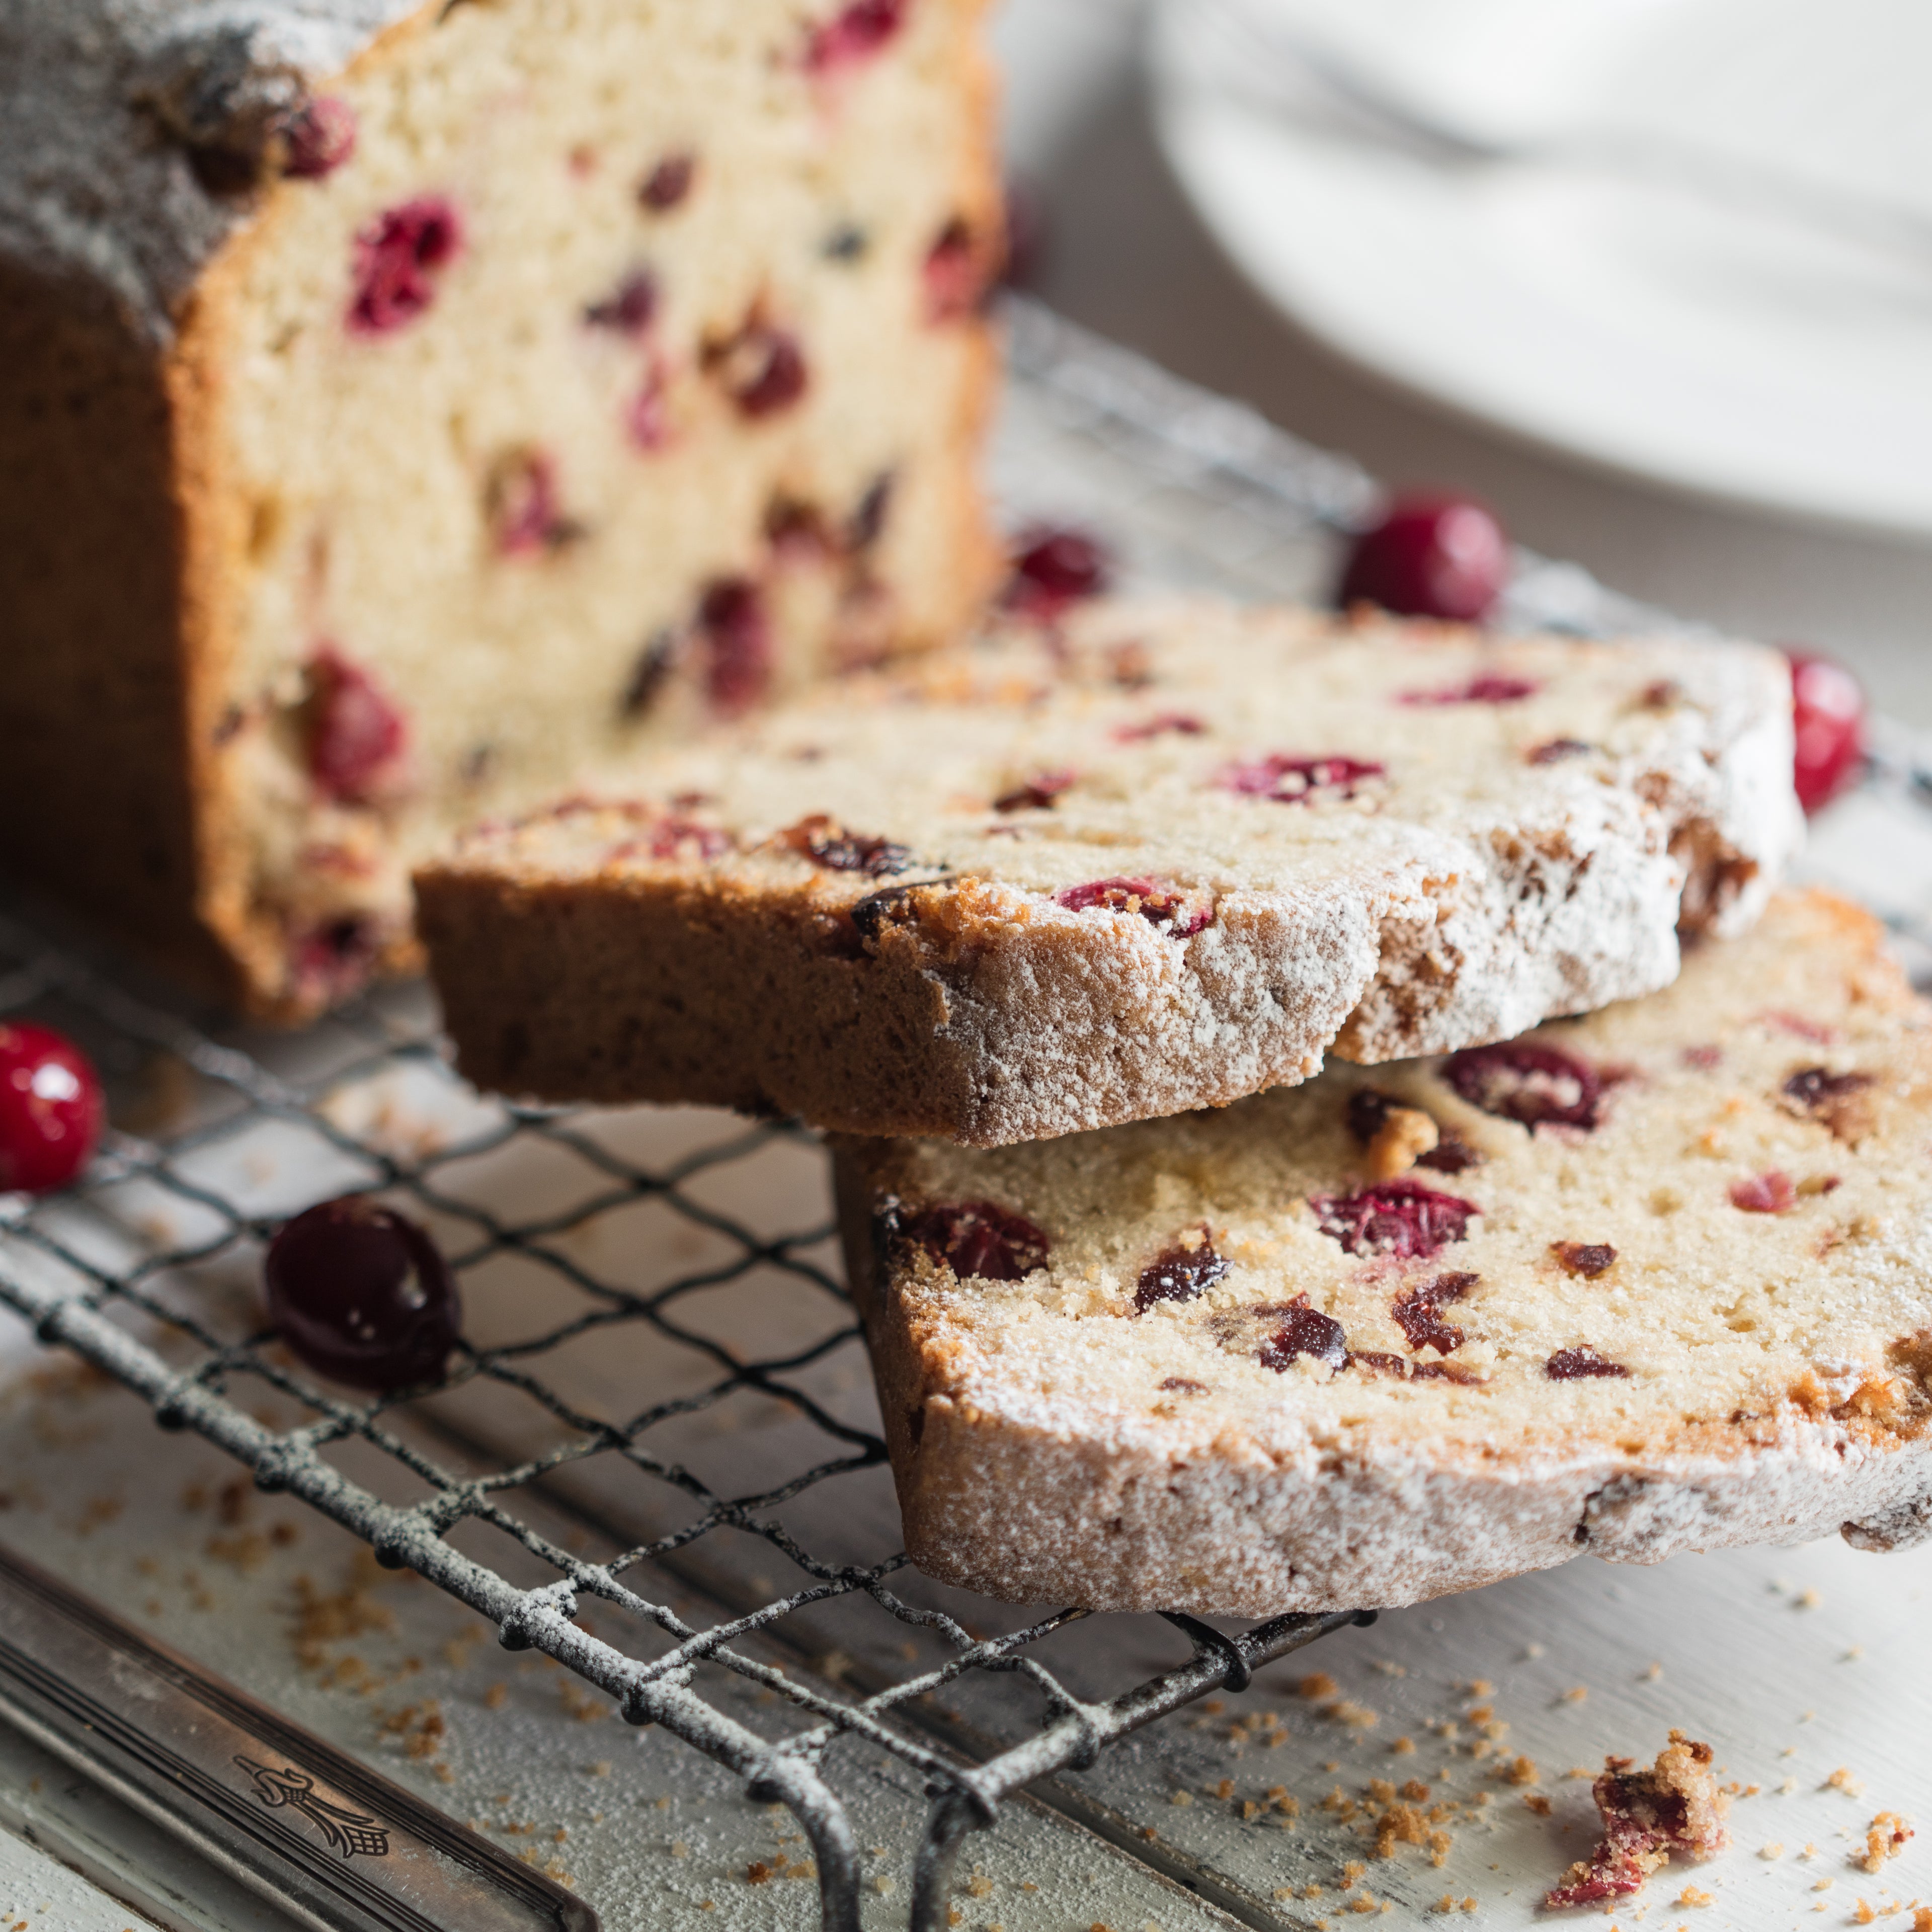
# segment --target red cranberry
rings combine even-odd
[[[1018,786],[994,800],[994,809],[1004,814],[1019,811],[1051,808],[1057,798],[1076,782],[1077,774],[1069,770],[1056,770],[1041,772]]]
[[[1436,493],[1399,496],[1378,523],[1358,536],[1342,577],[1339,596],[1343,607],[1366,601],[1397,614],[1472,622],[1484,619],[1498,602],[1510,574],[1510,553],[1502,525],[1486,507],[1466,497]]]
[[[1588,1860],[1573,1864],[1563,1883],[1546,1892],[1544,1902],[1546,1909],[1558,1910],[1601,1903],[1639,1892],[1652,1870],[1676,1851],[1702,1857],[1716,1848],[1708,1839],[1690,1831],[1688,1807],[1683,1794],[1657,1771],[1630,1771],[1628,1759],[1614,1759],[1593,1785],[1593,1796],[1603,1819],[1604,1837]],[[1708,1767],[1714,1755],[1708,1745],[1685,1742],[1694,1760]]]
[[[1795,651],[1787,652],[1792,670],[1796,741],[1794,778],[1799,802],[1807,814],[1816,812],[1852,782],[1862,768],[1864,758],[1865,698],[1858,680],[1846,669],[1828,658]]]
[[[1452,1057],[1442,1068],[1444,1078],[1460,1097],[1485,1112],[1535,1128],[1546,1124],[1568,1125],[1588,1130],[1596,1127],[1603,1082],[1596,1072],[1559,1049],[1522,1042],[1468,1049]]]
[[[1007,605],[1027,616],[1045,620],[1056,617],[1073,602],[1100,595],[1107,586],[1110,568],[1106,550],[1095,538],[1075,530],[1036,526],[1022,534],[1016,542],[1012,574],[1004,596]]]
[[[1157,1301],[1185,1301],[1196,1298],[1228,1272],[1230,1264],[1206,1240],[1204,1228],[1200,1244],[1192,1248],[1178,1244],[1165,1250],[1139,1274],[1133,1302],[1136,1314],[1144,1313]]]
[[[1287,1371],[1297,1356],[1306,1354],[1326,1364],[1333,1371],[1340,1372],[1346,1365],[1348,1357],[1342,1325],[1334,1318],[1310,1307],[1304,1294],[1280,1311],[1286,1317],[1280,1329],[1261,1346],[1257,1356],[1262,1365],[1278,1373]]]
[[[1594,748],[1588,742],[1562,736],[1535,746],[1527,754],[1527,761],[1533,765],[1548,765],[1591,753]]]
[[[1617,1251],[1610,1244],[1559,1241],[1552,1244],[1551,1250],[1565,1272],[1574,1276],[1592,1280],[1607,1270],[1617,1259]]]
[[[1051,1245],[1048,1237],[1035,1225],[986,1199],[934,1206],[909,1219],[903,1228],[908,1238],[951,1267],[956,1276],[1004,1281],[1017,1280],[1046,1265]]]
[[[1137,912],[1150,923],[1168,926],[1171,937],[1191,937],[1213,922],[1214,910],[1211,902],[1200,901],[1190,904],[1184,893],[1151,878],[1115,878],[1081,884],[1054,893],[1055,903],[1071,911],[1100,910],[1112,912]]]
[[[426,1232],[409,1218],[358,1196],[320,1203],[286,1223],[269,1244],[262,1272],[268,1316],[290,1350],[311,1369],[340,1382],[385,1392],[438,1380],[460,1333],[461,1312],[458,1288],[445,1260]]]
[[[806,818],[781,836],[785,844],[827,870],[861,873],[871,877],[891,877],[907,869],[912,860],[908,848],[884,838],[853,834],[823,814]]]
[[[670,442],[671,432],[664,368],[655,357],[652,359],[644,385],[626,409],[625,428],[632,444],[644,451],[657,451]]]
[[[543,452],[523,452],[499,464],[490,478],[488,506],[496,550],[502,556],[530,556],[560,548],[582,533],[579,525],[563,514],[560,503],[554,459]]]
[[[658,310],[658,291],[655,278],[646,271],[638,270],[625,277],[612,295],[585,308],[583,319],[590,326],[607,329],[629,337],[640,336],[649,328]]]
[[[1789,1174],[1774,1170],[1731,1183],[1727,1191],[1732,1205],[1745,1212],[1768,1214],[1782,1213],[1792,1206],[1796,1198],[1796,1187]]]
[[[848,521],[844,535],[845,548],[854,553],[864,553],[877,544],[883,535],[890,515],[896,480],[892,471],[883,472],[869,485]]]
[[[1198,736],[1205,730],[1199,718],[1183,712],[1163,713],[1139,724],[1120,727],[1112,734],[1115,742],[1124,744],[1148,741],[1162,734]]]
[[[1417,691],[1402,693],[1399,701],[1409,706],[1450,706],[1473,704],[1503,704],[1521,701],[1534,694],[1540,687],[1535,681],[1496,674],[1483,674],[1473,676],[1464,685],[1432,691]],[[1557,741],[1574,746],[1577,741]]]
[[[1469,1219],[1482,1212],[1474,1204],[1404,1178],[1373,1185],[1352,1196],[1316,1196],[1309,1198],[1321,1232],[1338,1242],[1346,1253],[1384,1253],[1401,1258],[1430,1258],[1446,1245],[1466,1239]]]
[[[308,666],[308,756],[310,774],[318,790],[328,798],[346,804],[372,803],[392,782],[406,749],[407,732],[403,717],[366,671],[345,657],[331,644],[320,646]]]
[[[284,172],[291,178],[308,180],[323,178],[352,158],[356,144],[357,123],[354,110],[347,102],[332,96],[317,96],[292,116],[282,129],[284,144]]]
[[[454,259],[461,244],[461,224],[454,206],[444,196],[420,196],[386,213],[356,237],[354,271],[355,292],[347,316],[347,326],[355,334],[374,334],[389,332],[414,320],[430,308],[436,292],[434,274]]]
[[[706,351],[705,365],[718,377],[742,415],[754,420],[775,414],[796,404],[806,393],[809,381],[807,364],[795,336],[764,321],[752,320],[728,341]]]
[[[1628,1378],[1631,1372],[1627,1366],[1606,1359],[1588,1345],[1580,1345],[1553,1352],[1546,1361],[1545,1372],[1549,1379],[1558,1380],[1597,1378]]]
[[[90,1062],[78,1047],[54,1030],[26,1022],[0,1022],[0,1192],[48,1192],[70,1185],[84,1169],[98,1142],[105,1118],[100,1084]]]
[[[929,250],[922,268],[927,320],[936,323],[957,320],[976,312],[985,298],[986,277],[982,252],[965,220],[956,217],[947,223]]]
[[[1834,1075],[1820,1066],[1802,1069],[1786,1078],[1780,1090],[1806,1112],[1817,1112],[1842,1097],[1862,1091],[1874,1084],[1874,1076],[1856,1072]]]
[[[368,984],[379,957],[380,944],[376,929],[368,919],[346,914],[302,932],[293,938],[289,956],[292,990],[303,1005],[327,1006],[340,1004]]]
[[[821,74],[864,62],[880,52],[903,26],[908,0],[851,0],[838,14],[811,30],[804,61],[808,70]]]
[[[697,165],[695,156],[686,152],[664,156],[655,166],[640,185],[638,193],[639,202],[652,212],[663,213],[676,207],[687,198],[694,183]]]
[[[716,581],[704,592],[698,614],[698,633],[704,656],[706,692],[714,708],[727,716],[741,714],[764,696],[771,679],[774,646],[770,624],[761,594],[754,583],[735,577]]]
[[[1299,758],[1273,754],[1226,766],[1216,779],[1222,789],[1284,803],[1348,802],[1360,794],[1367,781],[1385,775],[1381,764],[1338,755]]]
[[[1412,1352],[1428,1346],[1445,1355],[1452,1353],[1464,1342],[1464,1331],[1440,1318],[1443,1306],[1462,1300],[1480,1278],[1472,1272],[1446,1274],[1409,1288],[1395,1298],[1391,1310],[1394,1318],[1403,1331]]]

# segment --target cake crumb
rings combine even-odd
[[[1862,1898],[1856,1901],[1854,1912],[1855,1922],[1862,1924],[1869,1924],[1874,1922],[1878,1915],[1868,1902]]]
[[[1863,1855],[1855,1855],[1853,1861],[1869,1874],[1877,1874],[1888,1858],[1898,1856],[1913,1834],[1907,1822],[1898,1814],[1888,1810],[1880,1813],[1873,1820],[1868,1830]]]
[[[1781,1858],[1785,1850],[1783,1842],[1768,1843],[1760,1847],[1758,1854],[1760,1858],[1766,1862],[1774,1862]]]
[[[1641,1681],[1654,1682],[1660,1680],[1663,1676],[1663,1668],[1660,1662],[1652,1660],[1641,1674]]]
[[[1516,1786],[1532,1785],[1539,1781],[1538,1768],[1534,1760],[1525,1755],[1519,1755],[1512,1760],[1498,1767],[1496,1775],[1508,1784]]]
[[[1808,1588],[1798,1594],[1793,1600],[1794,1608],[1807,1610],[1818,1607],[1822,1602],[1822,1596],[1816,1588]]]
[[[1857,1779],[1847,1767],[1840,1766],[1832,1771],[1824,1781],[1823,1788],[1834,1789],[1852,1796],[1862,1796],[1864,1788],[1862,1781]]]
[[[1666,1747],[1649,1770],[1635,1769],[1630,1758],[1610,1757],[1592,1790],[1603,1821],[1603,1838],[1590,1858],[1573,1863],[1560,1884],[1547,1893],[1544,1903],[1551,1909],[1601,1903],[1640,1892],[1650,1874],[1678,1852],[1700,1860],[1724,1848],[1730,1841],[1723,1821],[1729,1802],[1714,1783],[1712,1748],[1673,1729]],[[1688,1888],[1684,1903],[1708,1902],[1693,1900]]]
[[[1675,1902],[1682,1906],[1700,1909],[1709,1906],[1715,1902],[1714,1894],[1701,1890],[1688,1883]]]
[[[1392,1741],[1390,1749],[1392,1754],[1402,1755],[1414,1754],[1417,1748],[1413,1739],[1407,1736],[1401,1736]]]
[[[1589,1694],[1588,1686],[1576,1685],[1565,1690],[1561,1695],[1560,1702],[1569,1703],[1580,1703],[1587,1701]]]
[[[1338,1694],[1339,1687],[1334,1678],[1327,1673],[1317,1672],[1300,1678],[1294,1687],[1294,1694],[1310,1701],[1318,1701],[1334,1698]]]

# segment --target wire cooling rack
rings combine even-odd
[[[733,1769],[752,1796],[788,1805],[812,1845],[826,1928],[859,1927],[860,1851],[842,1792],[842,1744],[867,1740],[925,1778],[929,1804],[910,1888],[914,1932],[942,1925],[957,1849],[1023,1786],[1085,1764],[1126,1732],[1354,1619],[1288,1616],[1233,1634],[1176,1615],[1190,1658],[1112,1696],[1083,1696],[1052,1640],[1086,1614],[1075,1608],[1024,1618],[926,1584],[904,1566],[859,1338],[830,1248],[822,1152],[803,1131],[687,1111],[597,1114],[519,1108],[473,1095],[446,1069],[422,989],[386,988],[301,1036],[254,1036],[141,989],[122,965],[0,917],[0,1016],[50,1018],[86,1042],[108,1078],[117,1124],[82,1188],[46,1202],[0,1196],[0,1300],[148,1402],[164,1428],[194,1430],[247,1466],[259,1487],[296,1496],[492,1621],[508,1648],[536,1648],[614,1699],[628,1721],[656,1724]],[[1010,308],[1014,374],[995,473],[1012,520],[1070,515],[1105,534],[1130,579],[1193,582],[1259,594],[1318,594],[1334,566],[1334,538],[1374,500],[1367,475],[1025,303]],[[261,1244],[289,1212],[350,1190],[374,1190],[430,1223],[460,1274],[469,1320],[448,1390],[416,1402],[348,1402],[316,1387],[260,1331],[254,1286]],[[1582,571],[1523,556],[1508,616],[1590,632],[1668,621],[1606,592]],[[886,1647],[854,1634],[833,1669],[808,1681],[772,1660],[817,1615],[830,1610],[919,1641]],[[1033,1701],[992,1740],[949,1726],[933,1695],[969,1676],[1017,1680]],[[1860,800],[1892,829],[1932,818],[1909,746],[1881,757]],[[518,1501],[539,1491],[607,1532],[596,1557],[532,1526]],[[706,1694],[723,1670],[770,1692],[782,1721],[762,1735]],[[1932,830],[1916,900],[1892,908],[1894,927],[1916,946],[1932,896]],[[717,1612],[703,1622],[671,1606],[697,1585]]]

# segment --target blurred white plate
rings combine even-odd
[[[1932,250],[1879,248],[1776,213],[1583,163],[1548,160],[1450,166],[1346,127],[1347,115],[1281,105],[1264,63],[1200,0],[1160,0],[1150,47],[1160,135],[1172,164],[1213,233],[1264,296],[1352,362],[1457,410],[1592,462],[1723,500],[1894,532],[1932,533]],[[1932,70],[1932,8],[1906,0],[1577,0],[1574,10],[1481,0],[1246,0],[1274,30],[1316,43],[1384,91],[1506,143],[1538,143],[1570,124],[1677,139],[1932,213],[1932,116],[1922,110],[1924,76]]]

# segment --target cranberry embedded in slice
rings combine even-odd
[[[741,714],[763,697],[769,685],[772,668],[773,639],[764,600],[758,586],[747,578],[735,578],[715,581],[704,594],[698,613],[697,633],[703,654],[706,692],[714,708],[727,716]]]
[[[776,414],[796,404],[804,395],[810,383],[806,362],[796,338],[788,332],[754,317],[728,341],[706,350],[704,366],[718,379],[742,416],[754,420]]]
[[[1379,522],[1358,537],[1342,579],[1338,598],[1343,607],[1366,601],[1395,614],[1469,622],[1482,620],[1496,604],[1510,577],[1510,556],[1508,539],[1492,512],[1468,497],[1418,493],[1397,497]]]
[[[1596,1072],[1559,1049],[1524,1042],[1514,1042],[1466,1050],[1451,1057],[1442,1070],[1446,1082],[1463,1100],[1485,1112],[1524,1124],[1533,1132],[1538,1126],[1558,1124],[1589,1130],[1596,1127],[1603,1082]]]
[[[357,118],[350,104],[338,97],[318,95],[292,114],[281,129],[284,146],[284,173],[295,179],[311,180],[323,178],[352,158],[357,137]]]
[[[1186,713],[1171,712],[1160,715],[1142,723],[1118,728],[1112,734],[1115,742],[1124,744],[1145,742],[1164,734],[1198,736],[1205,728],[1199,718]]]
[[[1339,1372],[1347,1365],[1348,1354],[1342,1325],[1331,1317],[1309,1307],[1306,1294],[1298,1296],[1280,1311],[1286,1317],[1280,1328],[1260,1347],[1257,1358],[1262,1366],[1276,1372],[1286,1372],[1298,1355],[1307,1355],[1326,1364],[1332,1371]]]
[[[368,673],[329,644],[320,647],[308,666],[307,752],[310,775],[319,792],[336,802],[353,805],[373,803],[392,784],[406,749],[407,730],[402,716]]]
[[[454,206],[446,197],[430,196],[416,198],[383,214],[356,237],[353,274],[355,289],[346,320],[352,333],[374,335],[392,332],[418,318],[431,306],[436,292],[434,272],[448,265],[460,249],[461,224]]]
[[[637,448],[655,452],[664,447],[670,440],[671,430],[667,394],[667,383],[663,364],[655,356],[650,361],[644,385],[625,409],[625,428],[629,440]]]
[[[1051,1246],[1049,1238],[1034,1223],[987,1200],[932,1206],[906,1221],[903,1231],[907,1237],[950,1266],[956,1276],[1001,1281],[1016,1281],[1046,1265]]]
[[[1586,1343],[1555,1352],[1546,1359],[1545,1376],[1553,1380],[1601,1378],[1628,1378],[1631,1372],[1627,1366],[1606,1359]]]
[[[70,1184],[83,1171],[100,1138],[106,1112],[99,1080],[88,1057],[64,1036],[50,1028],[26,1022],[0,1023],[0,1192],[50,1192]]]
[[[1320,1232],[1337,1241],[1347,1253],[1384,1253],[1401,1258],[1430,1258],[1446,1245],[1466,1239],[1469,1219],[1483,1211],[1474,1204],[1404,1178],[1378,1184],[1351,1196],[1318,1196],[1309,1197]]]
[[[648,329],[656,316],[658,299],[658,284],[651,273],[640,269],[626,275],[611,295],[585,307],[583,316],[586,325],[631,337],[640,336]]]
[[[1137,1314],[1144,1313],[1156,1301],[1192,1300],[1228,1274],[1231,1265],[1208,1242],[1204,1226],[1198,1244],[1192,1247],[1180,1243],[1165,1250],[1139,1274],[1133,1304]]]
[[[805,55],[805,65],[812,73],[824,74],[863,62],[879,53],[901,30],[906,14],[908,0],[853,0],[833,17],[811,30]]]
[[[1795,740],[1794,782],[1802,807],[1808,814],[1817,811],[1854,779],[1864,764],[1866,700],[1861,686],[1849,670],[1829,658],[1796,651],[1786,652],[1792,668]]]
[[[1732,1182],[1726,1192],[1732,1205],[1745,1212],[1766,1214],[1782,1213],[1792,1206],[1796,1200],[1796,1186],[1789,1174],[1774,1170]]]
[[[1114,913],[1137,913],[1150,923],[1168,927],[1171,937],[1186,938],[1198,932],[1213,922],[1214,907],[1210,899],[1190,902],[1186,893],[1152,878],[1118,877],[1084,883],[1061,890],[1054,895],[1055,903],[1071,911],[1102,910]]]
[[[639,188],[638,200],[643,206],[655,213],[667,212],[679,206],[688,197],[694,183],[697,165],[695,156],[686,152],[666,155],[656,164]]]
[[[1551,1250],[1565,1272],[1574,1276],[1592,1280],[1607,1270],[1617,1259],[1617,1251],[1610,1244],[1560,1241],[1551,1244]]]
[[[1445,1356],[1461,1346],[1465,1337],[1462,1330],[1441,1319],[1441,1310],[1444,1305],[1461,1300],[1480,1278],[1472,1272],[1448,1273],[1408,1289],[1396,1297],[1390,1308],[1394,1318],[1403,1333],[1412,1352],[1430,1346]]]
[[[1496,674],[1484,674],[1474,676],[1463,685],[1435,690],[1407,692],[1400,694],[1399,702],[1408,706],[1442,706],[1481,704],[1496,705],[1520,702],[1534,694],[1540,687],[1535,681]],[[1557,741],[1574,746],[1577,741]]]
[[[994,810],[1005,814],[1021,810],[1051,809],[1058,797],[1076,782],[1077,773],[1063,769],[1041,772],[994,800]]]
[[[500,461],[492,471],[486,496],[486,507],[496,553],[506,557],[532,556],[560,548],[582,536],[581,526],[563,513],[560,505],[555,460],[546,452],[531,450],[516,452]]]
[[[912,862],[909,848],[886,839],[854,834],[823,814],[808,816],[779,836],[784,844],[816,865],[829,870],[860,873],[874,878],[892,876],[907,869]]]
[[[1639,1892],[1651,1872],[1673,1854],[1705,1858],[1728,1844],[1712,1765],[1715,1754],[1712,1748],[1672,1730],[1669,1746],[1649,1770],[1633,1770],[1628,1758],[1612,1758],[1593,1786],[1593,1796],[1603,1820],[1603,1838],[1587,1861],[1576,1861],[1542,1903],[1553,1910],[1604,1902]]]
[[[1384,776],[1386,770],[1381,764],[1341,755],[1301,758],[1272,754],[1226,766],[1216,781],[1222,789],[1276,802],[1300,804],[1348,802],[1361,794],[1368,781]]]
[[[1535,746],[1527,754],[1527,762],[1536,766],[1548,765],[1591,753],[1594,748],[1588,742],[1562,736]]]
[[[346,914],[305,929],[292,938],[289,954],[291,989],[304,1006],[328,1006],[340,1004],[365,986],[372,976],[381,950],[376,929],[370,920],[358,915]]]
[[[1027,616],[1047,621],[1057,616],[1073,602],[1100,595],[1106,587],[1110,570],[1106,552],[1096,538],[1074,530],[1036,526],[1022,533],[1015,543],[1013,572],[1004,594],[1007,606]]]
[[[967,223],[956,216],[946,224],[927,254],[922,269],[926,320],[936,324],[955,320],[975,313],[985,299],[986,279],[980,250]]]
[[[1874,1084],[1874,1076],[1856,1071],[1834,1075],[1822,1066],[1811,1066],[1795,1072],[1783,1084],[1780,1093],[1791,1110],[1816,1120],[1839,1139],[1856,1142],[1872,1130],[1876,1116],[1869,1091]]]
[[[268,1316],[292,1353],[316,1372],[353,1386],[386,1392],[438,1380],[461,1331],[460,1301],[454,1277],[433,1240],[413,1220],[362,1197],[350,1196],[320,1204],[286,1222],[269,1244],[262,1277]]]

